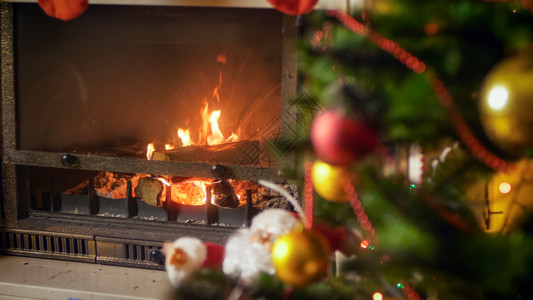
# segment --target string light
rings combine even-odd
[[[372,31],[347,13],[337,10],[328,10],[327,15],[334,17],[348,28],[355,33],[366,37],[379,48],[389,53],[403,64],[414,72],[420,74],[425,73],[431,83],[432,88],[440,104],[447,109],[451,120],[461,140],[466,147],[476,158],[490,168],[497,170],[504,171],[513,167],[512,165],[488,151],[473,135],[463,118],[459,109],[458,109],[443,83],[434,72],[427,70],[424,63],[391,40],[384,37],[377,33]]]
[[[372,299],[375,300],[381,300],[383,299],[383,295],[381,293],[377,292],[376,292],[372,295]]]
[[[499,186],[499,190],[502,194],[506,194],[510,192],[511,190],[511,185],[507,182],[502,182]]]
[[[369,242],[366,240],[362,240],[360,244],[361,248],[365,249],[369,246]]]
[[[401,289],[405,288],[403,287],[405,286],[401,283],[397,283],[397,287]]]

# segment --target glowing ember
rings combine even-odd
[[[188,180],[171,186],[171,194],[172,200],[176,202],[181,204],[192,205],[201,205],[205,204],[206,200],[206,181],[202,180]]]
[[[217,62],[224,63],[224,65],[227,61],[227,59],[226,55],[222,54],[218,54],[217,57]]]
[[[171,150],[175,148],[173,146],[169,144],[165,144],[165,150]]]
[[[220,205],[222,204],[217,202],[222,199],[220,197],[225,195],[230,191],[224,190],[222,186],[219,185],[217,190],[217,182],[211,179],[195,177],[183,181],[171,183],[171,200],[177,203],[196,206],[205,204],[207,196],[207,188],[210,192],[210,202],[216,205]],[[231,185],[231,193],[235,193],[239,202],[238,207],[246,204],[246,190],[252,188],[257,188],[257,185],[250,182],[227,182]],[[228,203],[223,201],[226,205]]]

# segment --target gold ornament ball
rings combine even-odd
[[[533,95],[533,52],[530,51],[507,59],[496,65],[486,78],[481,90],[480,113],[481,122],[487,135],[497,146],[511,154],[519,156],[523,156],[525,150],[533,147]]]
[[[272,255],[273,261],[276,271],[276,276],[283,282],[293,287],[301,287],[319,279],[327,275],[329,261],[329,257],[331,253],[331,248],[326,238],[316,231],[309,229],[305,229],[300,226],[289,233],[277,239],[272,249]]]
[[[326,200],[337,202],[346,202],[350,200],[347,193],[345,191],[345,182],[349,175],[345,168],[330,165],[319,160],[317,160],[313,163],[312,170],[312,183],[316,193]]]
[[[466,196],[469,200],[472,206],[472,210],[479,221],[483,229],[488,233],[505,233],[514,230],[521,225],[522,221],[533,211],[533,178],[533,160],[524,159],[518,162],[513,169],[496,173],[488,182],[480,181],[472,185],[467,191]]]

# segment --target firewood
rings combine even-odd
[[[163,191],[163,185],[161,181],[148,177],[143,177],[139,179],[139,183],[135,189],[135,194],[137,198],[143,199],[145,203],[155,207],[161,206],[161,195]]]
[[[198,162],[233,164],[258,164],[260,152],[259,141],[254,140],[252,141],[242,141],[232,142],[215,145],[195,145],[187,146],[170,150],[160,151],[155,151],[153,154],[153,160],[187,161]]]

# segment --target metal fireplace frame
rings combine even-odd
[[[29,182],[23,178],[28,178],[29,167],[41,167],[67,169],[74,168],[63,165],[61,159],[65,153],[17,150],[17,132],[15,79],[13,4],[2,2],[0,6],[1,75],[2,119],[2,183],[3,191],[0,204],[0,253],[6,254],[148,268],[163,269],[160,250],[163,242],[175,239],[182,236],[194,236],[208,242],[223,244],[227,238],[236,228],[232,227],[187,224],[175,222],[157,222],[138,219],[128,219],[34,211],[30,209]],[[101,171],[124,173],[145,173],[163,175],[198,177],[212,177],[212,164],[187,162],[163,161],[150,161],[142,159],[78,154],[72,154],[78,160],[74,167],[80,170]],[[297,89],[297,55],[293,48],[297,35],[296,18],[284,16],[280,29],[282,33],[282,58],[281,91],[282,111],[280,112],[282,132],[295,125],[294,114],[289,107],[288,102],[296,97]],[[248,180],[255,181],[261,178],[274,181],[283,180],[275,167],[224,165],[230,177],[237,180]]]

